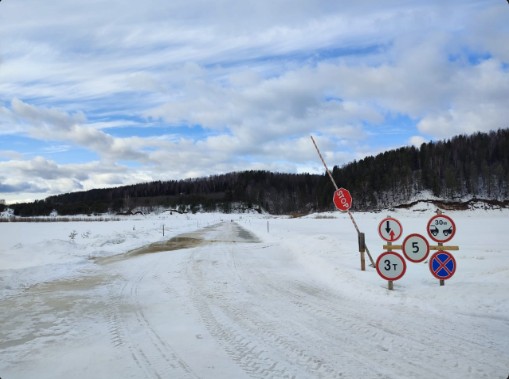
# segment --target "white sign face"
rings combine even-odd
[[[402,234],[403,229],[401,223],[397,220],[391,217],[387,217],[381,221],[378,227],[378,231],[381,238],[389,242],[393,242],[400,238]]]
[[[382,278],[386,280],[393,281],[400,279],[404,275],[406,271],[406,265],[405,261],[402,256],[397,253],[393,252],[385,252],[378,257],[376,264],[376,269],[378,273]]]
[[[406,237],[402,245],[402,249],[405,256],[408,260],[416,263],[424,261],[427,258],[430,251],[430,247],[428,242],[425,237],[419,234],[412,234]]]
[[[456,231],[456,227],[454,221],[449,217],[445,215],[436,215],[431,218],[427,226],[427,230],[429,237],[433,240],[437,242],[446,242],[452,239]]]

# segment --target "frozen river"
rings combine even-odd
[[[62,224],[0,224],[3,234],[23,227],[27,237],[19,242],[12,233],[0,250],[1,297],[0,302],[0,375],[2,379],[37,378],[460,378],[506,378],[509,373],[509,325],[508,304],[509,273],[507,213],[465,212],[454,214],[458,230],[457,274],[441,288],[424,264],[407,263],[408,271],[391,292],[373,268],[360,272],[354,229],[343,215],[297,219],[208,215],[163,219],[152,218],[106,223],[64,225],[68,228],[82,228],[86,233],[72,241],[66,240]],[[376,233],[377,222],[385,216],[364,213],[358,222],[370,237],[366,240],[375,257],[381,253],[383,242]],[[407,212],[396,214],[408,232],[424,232],[428,216]],[[478,228],[487,237],[497,236],[497,240],[476,240],[472,234]],[[170,236],[159,236],[161,223],[166,223]],[[30,236],[28,229],[47,228]]]

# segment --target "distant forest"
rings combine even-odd
[[[445,203],[464,202],[474,199],[481,199],[508,206],[509,200],[509,128],[488,133],[477,133],[469,136],[461,135],[445,141],[425,143],[419,147],[404,147],[359,160],[340,167],[334,166],[332,172],[338,186],[347,188],[353,196],[353,210],[374,210],[396,207],[407,204],[423,193]],[[137,211],[147,212],[161,207],[180,212],[217,211],[228,213],[238,209],[251,209],[277,214],[306,213],[334,209],[332,198],[334,187],[327,175],[274,173],[266,171],[243,171],[194,179],[157,181],[113,188],[91,190],[58,195],[34,202],[9,205],[17,216],[49,215],[55,209],[59,215],[118,213],[128,214]],[[0,211],[8,206],[0,203]]]

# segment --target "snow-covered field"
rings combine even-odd
[[[108,222],[42,223],[0,223],[0,375],[1,379],[114,378],[494,378],[506,379],[509,374],[509,211],[480,211],[448,212],[457,224],[456,236],[448,244],[461,246],[456,252],[457,272],[442,288],[424,263],[407,263],[407,273],[390,290],[372,266],[361,272],[356,233],[347,215],[339,213],[320,214],[294,219],[255,215],[226,215],[216,214],[139,216]],[[356,219],[375,260],[383,251],[383,241],[377,234],[377,225],[388,213],[355,213]],[[403,223],[403,237],[413,232],[425,235],[427,222],[434,214],[432,208],[420,212],[408,210],[389,213]]]

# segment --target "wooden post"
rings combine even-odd
[[[365,271],[366,270],[365,253],[366,249],[365,242],[365,234],[363,233],[359,233],[358,235],[358,239],[359,249],[361,261],[361,271]]]
[[[439,280],[440,286],[444,286],[445,284],[445,280],[443,279],[441,279]],[[443,243],[441,242],[438,243],[439,250],[442,249],[443,249]],[[442,214],[442,212],[438,213],[437,211],[437,214]]]
[[[392,242],[387,242],[387,250],[388,252],[392,252],[393,251],[392,246]],[[394,281],[390,280],[388,282],[388,290],[393,290],[394,288],[393,282]]]

